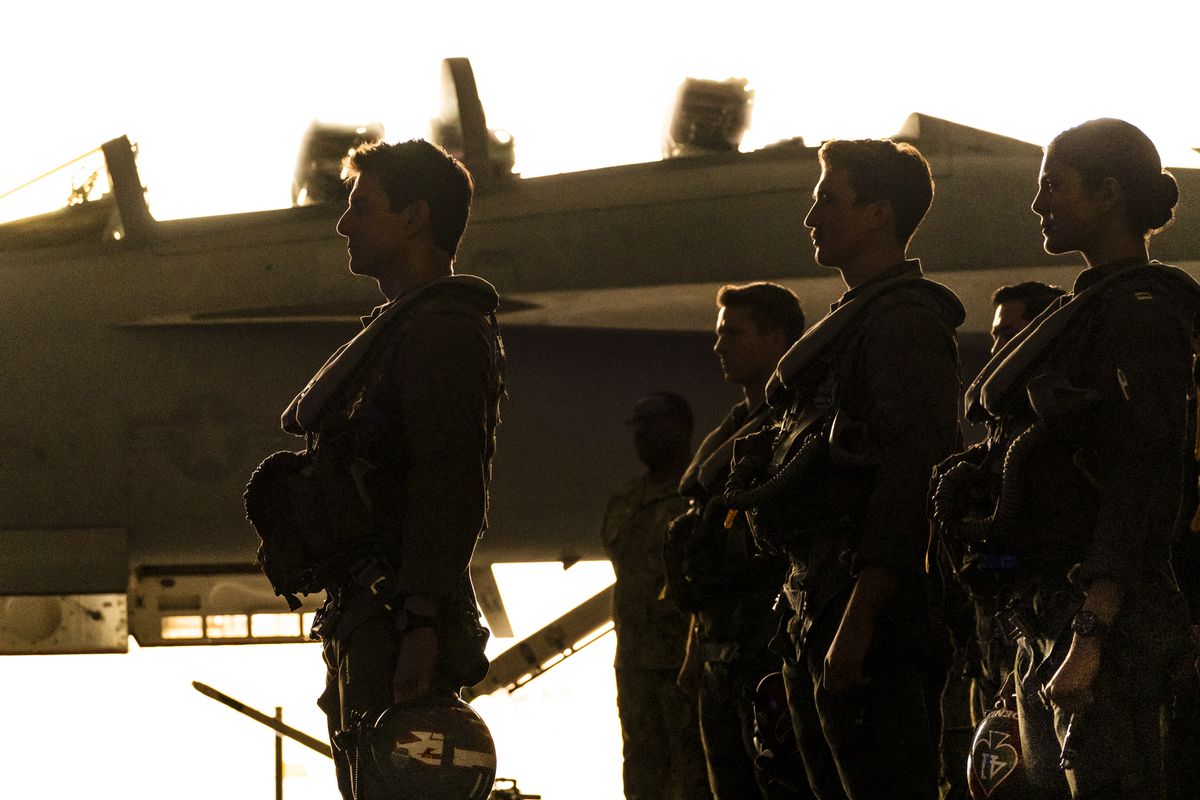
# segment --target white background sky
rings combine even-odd
[[[316,644],[138,648],[132,641],[130,654],[0,657],[0,798],[89,798],[119,800],[269,800],[274,797],[274,734],[264,726],[193,690],[191,681],[201,681],[271,716],[280,705],[287,723],[317,737],[325,737],[325,720],[314,703],[325,682],[320,649]],[[616,640],[611,632],[513,694],[500,693],[473,701],[497,739],[499,776],[517,778],[524,793],[540,793],[548,800],[613,800],[620,796],[620,736],[612,668]],[[527,636],[613,581],[608,562],[581,562],[565,572],[559,564],[503,565],[495,570],[518,638]],[[331,761],[290,740],[284,744],[285,800],[330,800],[338,795]],[[514,639],[493,639],[487,651],[491,658],[514,644]]]
[[[451,55],[471,57],[490,124],[514,133],[520,172],[533,175],[658,158],[663,125],[682,77],[747,77],[758,94],[747,148],[798,135],[809,139],[895,133],[908,112],[921,111],[1041,143],[1068,126],[1096,116],[1122,116],[1143,127],[1172,157],[1200,143],[1197,63],[1192,53],[1200,10],[1180,0],[1055,0],[860,2],[738,2],[627,0],[582,4],[546,0],[330,3],[307,0],[218,0],[186,4],[133,0],[9,4],[0,13],[0,75],[4,75],[0,143],[0,187],[10,188],[123,132],[142,145],[142,171],[159,217],[286,205],[299,138],[312,118],[344,122],[382,121],[392,139],[424,134],[437,109],[440,59]]]
[[[200,3],[111,0],[104,2],[8,2],[0,12],[0,193],[122,133],[140,144],[142,174],[158,217],[219,213],[286,205],[299,138],[310,120],[385,123],[389,139],[423,135],[437,110],[440,59],[470,56],[490,123],[515,135],[519,172],[534,175],[655,159],[675,90],[684,77],[747,77],[758,95],[746,148],[800,135],[812,142],[835,136],[882,136],[896,132],[908,112],[921,111],[1040,143],[1088,117],[1121,116],[1143,127],[1174,164],[1200,142],[1199,73],[1194,47],[1200,20],[1197,4],[1165,0],[1122,2],[1059,0],[860,2],[667,2],[624,0],[584,4],[555,1],[326,3],[307,0],[210,0]],[[322,678],[317,651],[307,646],[141,650],[126,656],[11,658],[0,659],[0,796],[267,797],[272,790],[270,734],[192,691],[190,680],[200,679],[270,712],[277,703],[297,726],[319,733],[322,725],[311,704]],[[501,769],[549,800],[614,797],[619,780],[619,735],[612,707],[611,636],[521,694],[481,706],[501,741]],[[549,618],[548,595],[560,606],[590,586],[575,570],[543,575],[545,589],[509,599],[517,626],[530,631]],[[330,797],[333,783],[321,758],[288,744],[289,759],[309,775],[288,779],[288,798]]]

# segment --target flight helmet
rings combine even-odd
[[[455,695],[422,699],[386,709],[363,734],[370,757],[364,760],[372,768],[378,781],[394,792],[394,797],[415,800],[486,800],[493,787],[496,770],[496,751],[491,733],[482,719],[467,703]]]
[[[803,794],[807,794],[809,783],[798,747],[791,719],[784,680],[781,672],[774,672],[762,677],[753,696],[755,767],[772,780]]]
[[[1002,703],[986,714],[977,727],[967,765],[968,787],[972,800],[1032,800],[1035,796],[1029,783],[1022,751],[1014,696],[1004,691]]]

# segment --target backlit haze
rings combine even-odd
[[[153,214],[161,219],[285,207],[301,135],[310,122],[384,123],[389,141],[423,135],[439,108],[440,59],[457,55],[471,58],[490,127],[507,129],[515,138],[518,172],[532,176],[656,159],[675,90],[684,78],[747,78],[757,95],[744,150],[801,135],[806,141],[894,134],[911,111],[923,112],[1041,144],[1066,127],[1099,116],[1120,116],[1140,126],[1157,142],[1168,164],[1195,165],[1200,139],[1199,71],[1191,48],[1200,17],[1196,4],[1165,0],[1132,3],[1014,0],[1007,2],[654,2],[385,2],[333,3],[267,0],[174,2],[17,2],[0,12],[0,194],[124,133],[139,145],[139,165]],[[201,680],[269,713],[282,703],[287,721],[320,736],[324,725],[312,704],[324,675],[316,646],[132,649],[129,655],[0,658],[5,713],[0,728],[0,797],[266,797],[272,790],[271,733],[192,691],[190,680]],[[514,695],[477,701],[500,741],[500,771],[549,800],[609,800],[620,795],[620,737],[613,700],[611,635]],[[500,576],[517,633],[531,632],[611,580],[607,565],[578,565],[567,572],[543,565]],[[288,743],[288,798],[333,796],[329,762]],[[492,656],[513,641],[493,642]]]
[[[508,129],[516,139],[518,171],[528,176],[656,159],[675,89],[684,77],[747,77],[757,96],[745,149],[798,135],[813,143],[831,137],[884,136],[896,132],[907,114],[918,110],[1042,144],[1063,128],[1096,116],[1121,116],[1143,127],[1176,164],[1200,143],[1200,107],[1195,102],[1198,73],[1180,33],[1198,30],[1196,4],[1159,0],[1131,3],[1014,1],[1005,3],[917,2],[614,2],[582,5],[557,2],[335,3],[222,0],[188,5],[116,0],[107,3],[9,4],[0,21],[0,68],[4,81],[0,152],[0,193],[123,133],[141,145],[140,167],[155,215],[164,218],[285,206],[300,136],[311,120],[385,123],[388,139],[427,135],[428,120],[437,113],[440,59],[449,56],[471,57],[490,126]]]

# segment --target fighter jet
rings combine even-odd
[[[121,136],[88,155],[96,168],[69,165],[65,208],[0,225],[0,331],[0,653],[123,652],[130,632],[144,645],[303,641],[312,602],[291,613],[254,567],[256,538],[243,517],[242,488],[255,465],[269,452],[303,447],[277,426],[282,407],[380,299],[370,282],[351,277],[335,223],[342,209],[327,181],[317,193],[299,168],[293,208],[192,219],[156,221],[146,203],[133,144]],[[478,178],[479,192],[455,268],[495,283],[510,364],[488,531],[475,553],[474,578],[493,630],[510,632],[490,564],[603,558],[598,531],[608,493],[638,471],[624,421],[633,401],[645,392],[670,388],[691,399],[700,427],[715,423],[737,394],[722,385],[712,350],[716,290],[723,284],[771,278],[794,288],[815,320],[842,291],[839,275],[816,266],[802,221],[819,173],[815,149],[798,140],[743,153],[735,145],[746,113],[711,114],[712,102],[745,102],[744,81],[725,93],[705,84],[703,117],[673,121],[662,161],[532,178],[512,174],[511,139],[489,131],[468,61],[452,58],[445,65],[446,105],[434,136],[463,157]],[[914,113],[894,137],[915,143],[931,161],[938,187],[933,207],[911,247],[930,275],[956,290],[969,311],[960,338],[966,377],[987,353],[993,288],[1032,277],[1069,286],[1079,266],[1043,253],[1037,219],[1029,210],[1042,150],[1036,145]],[[1154,242],[1157,258],[1200,269],[1200,212],[1185,199],[1200,196],[1200,170],[1176,170],[1184,202],[1176,224]],[[571,630],[593,626],[605,613],[595,602]],[[675,114],[691,114],[684,92]]]

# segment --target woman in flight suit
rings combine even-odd
[[[1161,717],[1172,674],[1189,641],[1187,609],[1171,569],[1171,549],[1180,527],[1186,460],[1192,448],[1193,324],[1200,306],[1200,287],[1183,271],[1149,260],[1149,238],[1171,221],[1179,189],[1149,139],[1133,125],[1116,119],[1097,119],[1061,133],[1045,150],[1033,211],[1040,217],[1045,249],[1050,254],[1081,253],[1087,264],[1070,293],[1046,310],[992,359],[968,392],[969,415],[995,422],[1004,471],[994,534],[1016,554],[1014,618],[1019,635],[1016,675],[1021,745],[1028,777],[1041,797],[1154,799],[1165,797]]]

